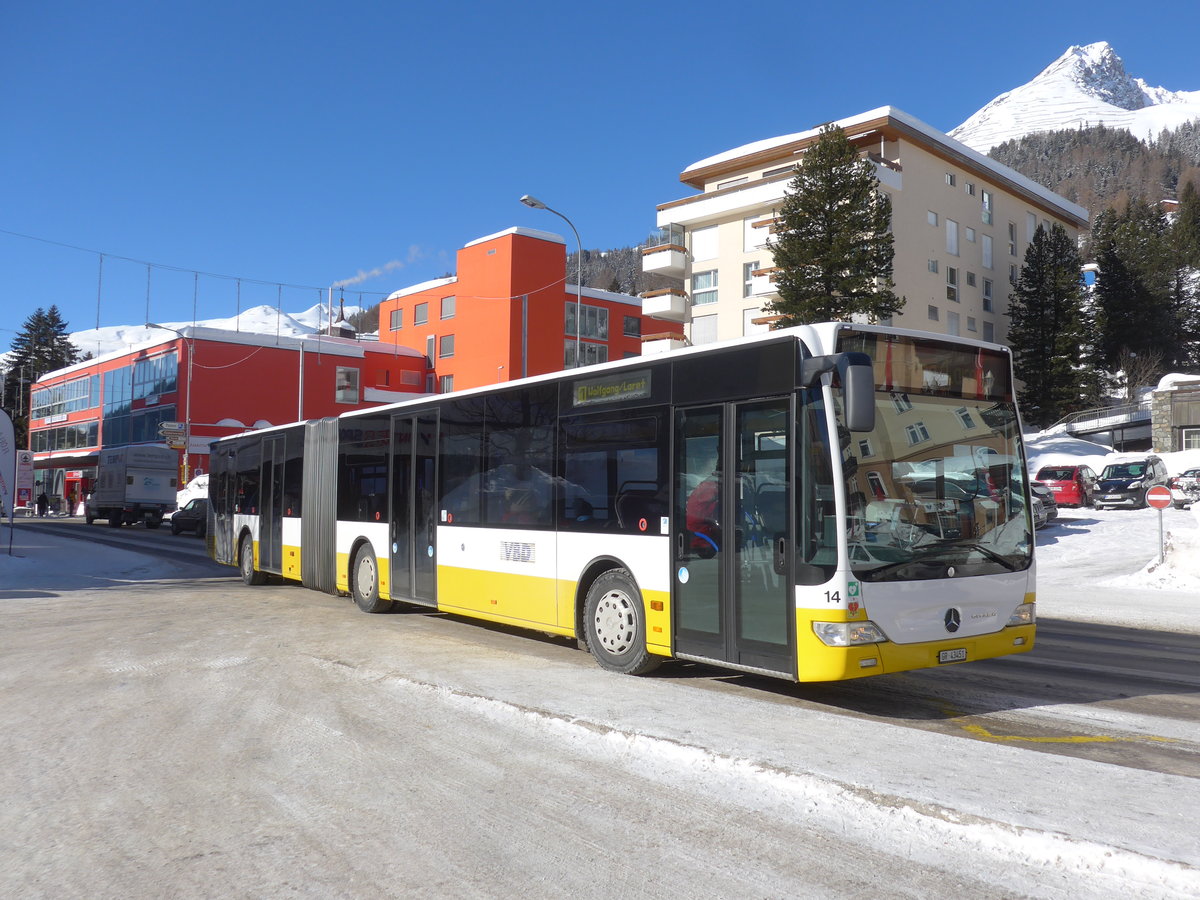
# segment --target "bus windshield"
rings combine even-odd
[[[963,346],[940,340],[847,331],[838,349],[866,352],[874,362],[876,387],[876,425],[870,433],[843,431],[840,439],[847,498],[849,563],[863,581],[899,581],[1000,573],[1028,568],[1032,558],[1032,533],[1019,424],[1013,397],[1009,358],[999,351]]]

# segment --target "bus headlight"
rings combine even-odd
[[[1034,624],[1036,619],[1036,608],[1034,603],[1024,603],[1015,609],[1008,622],[1008,626],[1014,626]]]
[[[868,621],[852,623],[814,622],[813,629],[818,638],[826,645],[832,647],[844,647],[874,643],[886,641],[886,638],[874,623]]]

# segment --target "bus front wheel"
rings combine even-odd
[[[624,569],[611,569],[598,577],[587,593],[584,626],[589,650],[603,668],[629,675],[645,674],[657,668],[661,660],[647,651],[645,616],[640,592],[630,573]]]
[[[360,609],[368,613],[379,613],[387,611],[392,605],[392,601],[382,599],[379,595],[378,565],[371,544],[363,544],[355,555],[350,574],[350,584],[352,596]]]
[[[239,568],[242,579],[245,584],[251,586],[260,585],[266,583],[266,574],[255,570],[253,540],[248,536],[242,539],[239,550]]]

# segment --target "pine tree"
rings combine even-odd
[[[51,305],[48,310],[38,309],[25,320],[21,330],[11,344],[11,352],[3,386],[4,405],[13,420],[18,446],[26,446],[29,412],[29,386],[40,376],[76,362],[80,353],[69,340],[66,322],[62,319],[57,306]]]
[[[1024,383],[1017,396],[1026,421],[1042,429],[1058,420],[1065,414],[1089,405],[1094,397],[1096,381],[1094,371],[1085,356],[1089,336],[1083,304],[1082,260],[1073,242],[1062,226],[1056,223],[1049,232],[1039,226],[1027,250],[1019,278],[1010,298],[1010,317],[1009,342],[1013,349],[1015,374]]]
[[[1123,350],[1142,356],[1161,352],[1164,368],[1174,368],[1189,351],[1172,294],[1175,270],[1166,233],[1166,221],[1158,209],[1143,201],[1135,200],[1122,210],[1106,210],[1097,217],[1093,230],[1094,257],[1099,268],[1095,289],[1097,329],[1097,350],[1102,364],[1111,371],[1116,369]]]
[[[905,303],[892,292],[893,238],[890,229],[891,201],[881,189],[872,163],[858,153],[839,126],[825,127],[814,144],[809,147],[785,193],[779,215],[779,223],[769,244],[776,269],[775,286],[780,298],[764,305],[765,311],[783,316],[775,327],[857,317],[873,322],[898,312]]]
[[[1172,287],[1172,300],[1176,318],[1183,333],[1183,352],[1177,361],[1181,368],[1193,371],[1200,367],[1200,195],[1194,182],[1188,181],[1180,193],[1178,212],[1171,227],[1171,243],[1175,265]]]

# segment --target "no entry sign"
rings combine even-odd
[[[1146,498],[1146,502],[1151,506],[1157,509],[1162,510],[1167,508],[1171,505],[1172,501],[1170,490],[1166,487],[1160,485],[1151,488],[1147,491]]]

